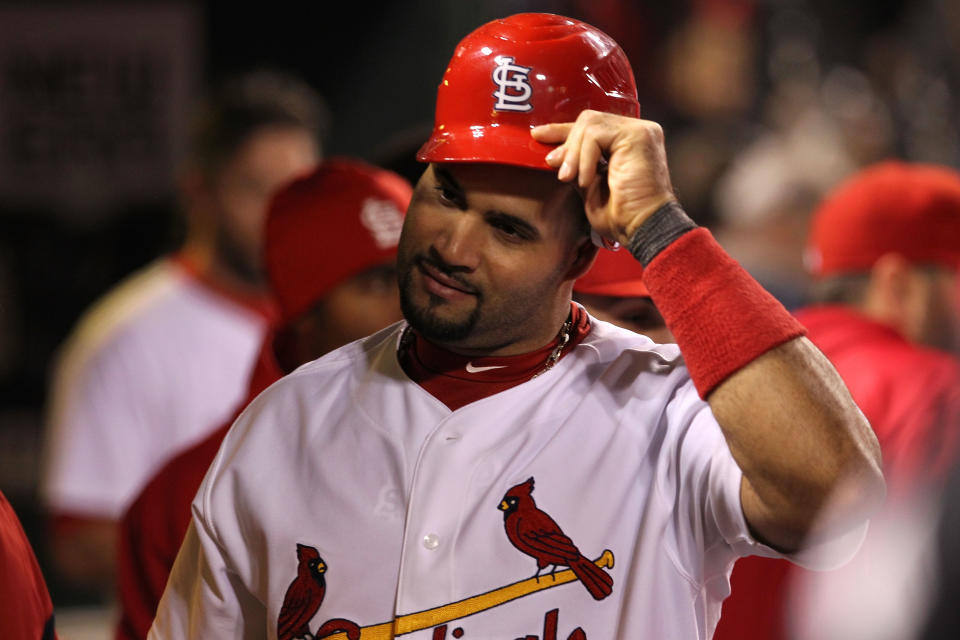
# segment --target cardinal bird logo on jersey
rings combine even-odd
[[[324,575],[327,567],[316,548],[297,543],[297,555],[298,561],[297,576],[290,584],[285,595],[278,619],[277,635],[279,640],[293,640],[297,638],[313,638],[308,625],[320,607],[324,598],[326,587]]]
[[[277,633],[278,640],[293,640],[299,638],[318,640],[337,634],[346,634],[348,640],[359,640],[361,631],[359,625],[350,620],[339,618],[333,618],[325,622],[312,634],[309,629],[309,623],[316,614],[322,604],[326,590],[325,574],[327,567],[316,548],[297,543],[297,576],[288,587],[278,616]]]
[[[521,552],[534,558],[537,563],[537,570],[534,576],[539,580],[541,572],[550,565],[552,576],[558,566],[568,566],[594,599],[601,600],[612,594],[613,580],[611,576],[581,554],[576,546],[551,517],[537,507],[532,496],[535,478],[531,477],[527,481],[512,487],[504,496],[498,508],[504,512],[504,524],[508,540]]]

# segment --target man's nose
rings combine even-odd
[[[438,235],[434,243],[434,248],[441,259],[449,266],[469,271],[473,271],[479,263],[483,241],[482,226],[467,212],[452,217]]]

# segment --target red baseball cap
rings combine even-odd
[[[282,321],[289,321],[308,309],[339,283],[372,267],[394,260],[404,215],[412,194],[411,186],[398,175],[357,161],[339,158],[326,161],[310,174],[289,184],[274,195],[268,210],[265,237],[265,266],[272,290],[280,308]]]
[[[492,21],[476,29],[458,44],[438,87],[434,127],[431,137],[419,150],[417,157],[421,162],[487,162],[551,170],[544,157],[555,147],[537,142],[530,135],[530,128],[546,123],[573,122],[585,108],[639,118],[640,110],[634,76],[626,55],[614,40],[592,25],[563,16],[539,13],[523,13]]]
[[[847,272],[867,271],[882,255],[896,253],[916,264],[939,264],[955,268],[960,267],[960,173],[946,167],[890,161],[869,167],[850,178],[829,194],[814,213],[805,259],[810,273],[818,277]]]
[[[614,251],[601,249],[598,253],[597,257],[591,269],[574,283],[574,291],[581,294],[611,296],[616,297],[650,297],[649,292],[642,281],[643,269],[642,265],[626,250]]]

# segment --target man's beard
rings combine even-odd
[[[441,344],[460,342],[472,335],[480,318],[482,299],[480,292],[476,293],[477,302],[475,307],[466,318],[459,322],[438,317],[435,308],[445,303],[442,299],[429,294],[429,302],[425,308],[418,307],[412,300],[413,273],[419,258],[415,258],[408,263],[403,265],[399,280],[399,287],[401,310],[406,320],[417,333],[429,341]],[[431,261],[432,266],[449,273],[440,266]]]

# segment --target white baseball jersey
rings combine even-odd
[[[229,418],[244,398],[248,379],[268,326],[265,317],[202,284],[174,259],[159,260],[121,284],[85,314],[63,349],[52,383],[43,492],[49,507],[56,512],[118,519],[132,498],[168,457],[202,438]]]
[[[512,639],[708,638],[716,625],[734,559],[747,553],[777,554],[752,539],[740,507],[741,474],[707,405],[698,398],[675,345],[656,345],[644,337],[592,319],[592,332],[551,370],[523,384],[452,411],[405,376],[396,354],[402,323],[299,368],[258,397],[233,426],[194,500],[194,519],[173,569],[150,638],[294,638],[309,633],[339,638]],[[507,534],[508,517],[526,514],[529,539],[568,550],[572,546],[612,578],[612,592],[597,600],[567,564],[539,569],[538,559],[514,546]],[[508,491],[532,494],[536,507],[524,504],[511,515]]]

